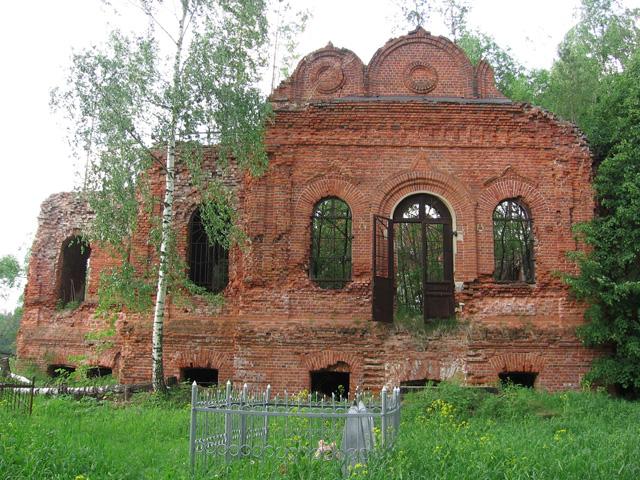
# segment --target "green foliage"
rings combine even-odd
[[[404,0],[395,0],[395,4],[400,10],[402,18],[406,25],[406,27],[412,29],[419,26],[423,27],[427,25],[432,14],[433,8],[432,1],[428,0],[412,0],[408,1]]]
[[[0,353],[15,353],[16,345],[16,339],[23,312],[22,307],[18,307],[12,313],[0,313]]]
[[[530,95],[526,87],[528,83],[524,67],[517,62],[513,57],[509,49],[499,46],[492,37],[481,32],[464,30],[457,41],[457,45],[464,50],[474,66],[478,64],[481,59],[487,61],[491,66],[494,72],[497,88],[508,97],[517,100],[525,100]]]
[[[442,17],[447,28],[449,37],[455,42],[457,42],[461,34],[467,31],[467,16],[471,8],[468,0],[441,0],[436,8]]]
[[[580,275],[566,279],[576,296],[591,303],[587,313],[588,324],[579,331],[586,344],[612,349],[612,355],[596,361],[588,379],[622,386],[640,392],[640,214],[640,114],[640,49],[622,73],[614,74],[606,83],[607,87],[595,109],[594,131],[599,151],[606,152],[607,156],[599,166],[594,185],[603,215],[588,224],[580,226],[579,231],[583,239],[591,248],[587,254],[575,255],[580,268]]]
[[[596,132],[597,128],[592,124],[601,116],[594,109],[602,95],[606,95],[608,77],[623,71],[640,45],[640,30],[638,26],[640,9],[624,9],[619,0],[582,0],[578,24],[568,32],[557,50],[559,58],[552,67],[548,75],[545,91],[536,97],[537,103],[566,119],[575,123],[586,132],[590,139]]]
[[[141,2],[140,7],[147,15],[150,23],[166,34],[175,50],[174,58],[165,58],[156,28],[151,28],[143,35],[131,37],[117,31],[112,33],[103,48],[94,47],[74,55],[66,86],[52,91],[52,106],[69,118],[69,132],[78,154],[87,159],[84,192],[95,215],[89,236],[115,255],[121,266],[102,276],[99,293],[101,310],[128,308],[138,312],[153,305],[152,295],[159,269],[155,265],[139,268],[146,261],[136,258],[131,244],[141,210],[153,216],[150,240],[161,258],[166,254],[160,250],[161,241],[176,237],[171,226],[159,222],[158,207],[172,200],[155,194],[151,184],[152,175],[163,174],[173,177],[166,160],[175,145],[176,169],[190,176],[203,199],[206,228],[212,238],[227,246],[244,239],[238,227],[234,196],[220,181],[231,159],[242,170],[257,176],[266,170],[267,157],[263,144],[264,126],[271,109],[258,90],[258,70],[264,66],[268,26],[265,16],[266,2],[242,0],[191,0],[179,3],[184,16],[177,35],[169,26],[159,25],[157,13],[163,2]],[[204,145],[217,143],[217,174],[202,173]],[[175,251],[175,240],[170,257],[160,265],[170,273],[168,278],[178,279],[185,271]],[[177,295],[182,291],[178,280],[172,292]]]
[[[22,272],[22,269],[17,259],[12,255],[7,255],[0,258],[0,294],[6,289],[10,289],[16,286]]]
[[[636,479],[640,474],[637,426],[640,421],[640,405],[636,402],[622,402],[598,393],[576,392],[549,394],[533,390],[512,388],[492,396],[481,390],[444,384],[405,397],[399,436],[394,449],[387,454],[373,457],[368,464],[352,469],[349,478],[388,480],[431,478],[446,479],[481,478],[559,478],[568,479],[599,478]],[[136,394],[129,404],[87,398],[77,401],[66,398],[36,398],[32,418],[14,417],[0,408],[0,478],[26,478],[73,479],[80,475],[89,480],[103,478],[136,479],[142,478],[189,479],[188,436],[189,414],[187,389],[170,392],[170,402],[154,394]],[[339,478],[339,470],[333,462],[306,458],[234,461],[223,471],[196,478],[265,479]]]

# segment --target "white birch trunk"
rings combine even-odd
[[[169,246],[173,216],[173,209],[175,181],[176,136],[179,113],[177,104],[180,87],[180,70],[182,45],[184,34],[184,25],[188,10],[188,1],[183,0],[183,14],[179,24],[179,35],[176,44],[176,51],[173,69],[173,93],[170,129],[167,145],[166,174],[166,182],[163,206],[160,253],[156,299],[154,312],[152,338],[152,380],[154,391],[166,391],[163,366],[163,331],[166,306],[166,301],[169,265]]]

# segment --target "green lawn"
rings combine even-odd
[[[443,384],[405,399],[400,435],[394,451],[352,471],[351,478],[390,479],[556,479],[640,479],[640,404],[608,398],[605,394],[572,392],[553,395],[521,389],[508,389],[497,395]],[[140,395],[128,405],[108,401],[36,398],[33,417],[14,416],[0,407],[0,479],[188,479],[188,440],[189,406],[179,400],[161,401],[149,395]],[[339,477],[340,468],[320,459],[292,460],[263,465],[259,462],[236,462],[230,471],[205,478],[289,478],[302,479]]]

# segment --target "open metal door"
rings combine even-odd
[[[395,277],[394,268],[393,223],[391,219],[379,216],[373,216],[373,290],[372,313],[373,320],[390,323],[393,323],[395,290],[394,281]]]
[[[394,244],[396,259],[396,314],[400,317],[412,317],[423,316],[424,322],[440,318],[448,318],[454,315],[453,246],[452,217],[446,205],[436,197],[428,194],[418,194],[405,198],[394,210]]]

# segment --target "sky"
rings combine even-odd
[[[130,30],[136,27],[136,11],[131,6],[132,0],[110,0],[113,5],[120,8],[119,16],[99,0],[23,0],[2,2],[0,6],[0,58],[3,66],[0,78],[0,140],[3,145],[0,157],[0,255],[13,254],[22,260],[29,249],[36,231],[40,204],[52,193],[72,190],[78,182],[78,164],[69,145],[63,119],[49,108],[50,89],[63,84],[73,50],[78,51],[104,40],[109,31],[117,27]],[[577,0],[470,0],[469,26],[494,37],[499,45],[511,48],[514,57],[529,68],[549,68],[556,56],[556,48],[566,32],[576,21]],[[401,34],[393,28],[396,9],[391,0],[291,0],[295,8],[308,8],[313,15],[301,37],[298,51],[303,55],[324,46],[330,41],[336,46],[351,49],[366,63],[387,40]],[[0,298],[0,311],[9,311],[15,307],[19,294],[17,290],[5,299]],[[444,27],[435,24],[425,27],[433,33],[447,35]],[[640,7],[640,0],[625,0],[628,7]]]

